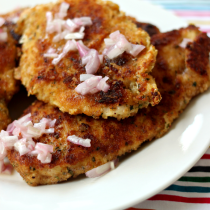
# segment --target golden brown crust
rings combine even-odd
[[[7,41],[6,42],[0,41],[0,130],[5,129],[10,122],[9,113],[6,104],[10,101],[12,97],[19,89],[19,81],[15,80],[14,77],[14,70],[18,62],[18,49],[17,45],[19,36],[14,32],[15,24],[11,22],[11,18],[19,14],[20,12],[21,11],[17,10],[10,13],[4,15],[0,15],[0,17],[3,17],[6,21],[5,23],[0,29],[3,30],[7,31],[8,37]]]
[[[101,54],[105,47],[104,42],[104,38],[108,38],[109,34],[117,30],[124,34],[129,41],[136,44],[142,44],[147,47],[135,58],[125,53],[120,58],[110,60],[106,57],[97,74],[99,75],[106,76],[110,78],[108,82],[112,88],[106,93],[101,92],[84,96],[77,93],[74,89],[80,83],[79,76],[85,73],[85,68],[81,64],[81,60],[78,52],[71,52],[56,65],[54,66],[51,58],[44,58],[43,55],[48,50],[50,46],[54,48],[63,47],[66,41],[62,40],[57,43],[52,42],[53,35],[49,35],[49,39],[45,39],[46,31],[46,12],[51,11],[55,14],[59,9],[60,3],[43,5],[27,10],[21,17],[19,23],[18,32],[23,34],[24,39],[23,50],[23,54],[17,74],[27,89],[29,94],[35,94],[38,99],[60,108],[61,111],[68,112],[73,115],[84,113],[95,118],[112,116],[121,119],[131,116],[136,114],[139,108],[147,107],[150,104],[155,105],[159,103],[161,97],[158,91],[154,80],[150,74],[155,63],[157,52],[154,47],[150,45],[150,39],[147,33],[142,30],[137,28],[119,9],[117,5],[110,2],[106,2],[89,0],[82,0],[78,1],[74,0],[68,0],[71,6],[68,12],[67,18],[72,18],[84,16],[90,16],[94,24],[85,28],[85,33],[84,44],[90,48],[97,49]],[[116,91],[119,87],[117,96],[112,94]],[[133,109],[129,109],[132,105]]]
[[[210,85],[210,68],[209,63],[204,67],[207,76],[202,74],[201,72],[191,68],[192,61],[188,59],[188,55],[194,55],[198,63],[209,57],[205,52],[202,58],[197,54],[193,54],[193,49],[189,48],[185,49],[176,46],[188,35],[194,36],[193,41],[187,45],[193,46],[202,47],[204,51],[209,53],[210,49],[205,44],[210,41],[206,34],[200,32],[195,28],[188,27],[184,29],[157,35],[152,38],[152,43],[158,48],[159,52],[156,64],[153,73],[163,98],[159,105],[145,109],[141,109],[136,116],[119,121],[110,118],[106,120],[101,119],[97,120],[83,115],[73,116],[63,113],[56,108],[38,101],[27,109],[23,114],[32,113],[32,122],[38,122],[41,118],[46,117],[52,119],[56,118],[55,134],[45,135],[35,141],[53,145],[54,149],[52,161],[50,164],[41,164],[36,157],[25,155],[20,157],[18,153],[13,150],[8,152],[8,157],[17,170],[29,185],[51,184],[67,180],[70,177],[75,177],[91,169],[114,159],[132,150],[136,150],[144,141],[148,141],[162,136],[168,131],[172,123],[180,114],[194,96],[206,90]],[[91,147],[87,148],[73,144],[67,141],[68,135],[75,135],[83,138],[87,138],[91,139]],[[174,60],[170,60],[167,55],[170,51],[180,54],[180,56],[174,56]],[[167,40],[173,40],[166,43],[164,42]],[[177,38],[173,38],[175,33]]]
[[[5,102],[3,99],[0,99],[0,131],[3,130],[4,130],[8,127],[7,126],[11,121],[9,117],[9,113]]]
[[[160,31],[158,27],[150,23],[140,22],[133,17],[129,16],[127,17],[130,18],[131,21],[135,23],[137,27],[142,29],[148,33],[151,38],[152,36],[160,33]]]
[[[1,28],[6,30],[8,34],[8,37],[7,42],[4,42],[0,41],[0,98],[4,98],[6,102],[10,101],[13,95],[18,91],[19,87],[19,83],[18,81],[14,79],[14,70],[17,64],[18,60],[18,55],[17,40],[19,36],[14,32],[15,24],[10,21],[11,16],[16,15],[17,11],[8,14],[2,15],[0,15],[1,17],[5,18],[6,22],[5,23]]]

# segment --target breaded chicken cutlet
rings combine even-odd
[[[136,18],[129,16],[130,20],[135,23],[137,27],[142,29],[148,33],[151,38],[152,36],[160,33],[160,31],[158,27],[150,23],[140,22],[137,20],[136,19]]]
[[[47,184],[51,184],[64,181],[71,177],[75,177],[92,169],[108,162],[126,153],[136,149],[145,141],[150,141],[163,135],[168,131],[172,123],[186,107],[192,98],[206,90],[210,85],[210,66],[209,62],[210,40],[205,33],[201,33],[194,25],[189,27],[153,36],[152,43],[158,50],[157,62],[152,73],[157,83],[163,98],[159,105],[145,109],[141,109],[136,116],[119,121],[112,118],[106,120],[102,119],[96,120],[91,117],[82,115],[72,116],[67,113],[63,113],[57,108],[39,101],[36,102],[25,111],[24,114],[31,113],[33,122],[37,122],[44,117],[52,119],[57,119],[54,134],[46,134],[34,141],[41,142],[46,144],[53,145],[54,150],[51,163],[47,164],[43,164],[35,157],[28,155],[19,156],[19,153],[13,150],[8,151],[8,157],[10,161],[23,178],[28,184],[33,186]],[[91,148],[83,147],[69,142],[66,137],[70,135],[75,135],[85,139],[87,138],[91,139]],[[193,42],[188,43],[186,49],[180,47],[179,45],[184,38],[190,38]]]
[[[20,65],[15,77],[21,79],[22,83],[26,88],[29,94],[36,95],[38,99],[57,107],[62,111],[75,115],[83,113],[98,119],[101,115],[105,119],[110,116],[120,120],[136,114],[139,108],[147,107],[150,103],[153,106],[159,103],[161,97],[154,80],[151,75],[151,71],[155,64],[157,51],[150,43],[150,38],[146,32],[137,28],[135,24],[122,12],[120,12],[119,8],[116,4],[109,2],[97,0],[66,0],[65,2],[70,4],[65,20],[69,18],[71,19],[85,16],[90,17],[92,21],[92,25],[85,27],[83,43],[90,49],[96,49],[101,55],[105,48],[104,39],[109,37],[110,34],[118,30],[126,37],[128,41],[134,44],[140,44],[146,47],[138,56],[134,57],[125,52],[117,58],[111,59],[105,56],[101,65],[96,75],[106,76],[110,77],[107,83],[111,86],[107,93],[102,91],[94,94],[81,95],[74,90],[80,83],[80,75],[86,73],[85,68],[82,64],[80,56],[78,51],[71,51],[57,64],[52,64],[53,59],[44,57],[50,48],[57,49],[62,49],[66,41],[64,39],[57,42],[53,42],[54,34],[46,34],[46,27],[47,22],[46,13],[50,10],[54,16],[58,13],[61,3],[49,4],[37,6],[23,13],[18,23],[17,33],[23,34],[23,54],[20,61]]]
[[[19,89],[19,81],[15,80],[14,77],[14,70],[17,64],[18,60],[18,46],[17,48],[18,41],[20,37],[14,32],[15,24],[13,21],[16,16],[17,18],[21,11],[17,10],[15,11],[4,15],[0,15],[0,17],[4,19],[5,23],[0,27],[0,33],[6,33],[7,38],[4,42],[4,40],[0,40],[0,108],[0,130],[5,129],[10,122],[10,120],[8,110],[6,105],[10,101],[12,97]]]

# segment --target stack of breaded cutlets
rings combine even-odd
[[[114,160],[118,157],[139,148],[142,143],[161,137],[170,129],[172,123],[185,108],[193,97],[207,90],[210,84],[210,66],[209,62],[210,40],[205,33],[200,32],[198,28],[193,25],[161,34],[158,28],[150,24],[138,22],[135,18],[126,16],[124,12],[120,11],[118,5],[111,2],[96,0],[62,0],[55,3],[40,5],[27,9],[22,12],[16,25],[8,29],[8,34],[14,38],[23,37],[19,40],[21,44],[20,63],[14,63],[18,56],[13,56],[13,49],[16,51],[17,42],[9,38],[6,42],[0,42],[0,69],[2,76],[15,69],[15,78],[25,86],[29,95],[36,95],[37,99],[31,106],[24,111],[23,116],[31,113],[31,119],[33,123],[37,123],[44,118],[56,120],[53,133],[45,134],[32,140],[36,143],[41,143],[53,146],[52,157],[50,163],[43,163],[34,156],[27,154],[21,155],[13,148],[7,151],[7,155],[11,163],[27,183],[32,186],[58,183],[87,172],[102,165]],[[86,75],[88,67],[83,58],[91,48],[98,55],[103,55],[97,70],[90,74],[103,78],[107,78],[103,86],[108,88],[99,90],[95,87],[92,91],[87,92],[84,85],[82,91],[77,89],[80,85],[88,83],[95,76]],[[86,24],[77,35],[85,34],[80,38],[74,38],[75,32],[61,37],[62,29],[57,22],[50,30],[50,24],[56,19],[62,19],[63,23],[69,19],[68,25],[74,25],[76,18],[87,17],[91,19],[91,23]],[[126,49],[120,53],[111,56],[110,50],[117,49],[117,43],[122,45],[123,41],[134,48],[140,46],[144,47],[136,56]],[[91,146],[87,147],[68,141],[68,136],[75,136],[81,139],[89,139]],[[67,43],[73,43],[78,47],[76,49],[66,51]],[[0,92],[5,92],[1,87],[10,88],[2,84],[9,81],[0,79]],[[0,117],[0,123],[6,123],[4,113],[1,108]],[[10,25],[8,19],[2,27],[6,28]],[[117,38],[124,40],[119,43]],[[94,65],[90,63],[92,69]]]

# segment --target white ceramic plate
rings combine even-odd
[[[0,176],[0,209],[3,210],[44,210],[49,209],[53,210],[62,209],[79,209],[94,210],[121,209],[129,207],[150,197],[162,190],[175,181],[194,165],[206,150],[209,145],[210,134],[209,130],[210,120],[210,112],[209,108],[210,100],[210,91],[208,91],[200,96],[195,98],[187,109],[173,125],[169,133],[162,138],[145,145],[137,151],[123,159],[117,168],[101,178],[89,179],[82,176],[78,178],[62,184],[48,186],[32,187],[28,186],[17,173],[11,176]],[[157,25],[163,31],[181,27],[187,25],[171,13],[139,0],[114,0],[120,5],[122,10],[126,11],[130,15],[137,17],[139,20],[150,22]],[[5,0],[1,5],[0,12],[5,12],[17,5],[16,0]],[[18,0],[19,6],[28,6],[29,0]],[[42,2],[43,4],[49,0],[31,0],[30,5]]]

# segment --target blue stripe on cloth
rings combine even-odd
[[[210,5],[210,1],[203,1],[201,5],[201,1],[169,1],[162,1],[150,0],[150,2],[154,4],[163,6],[165,9],[174,10],[194,10],[205,11],[209,11]]]
[[[202,187],[186,186],[172,185],[170,186],[164,190],[170,191],[168,190],[173,191],[185,192],[198,193],[210,193],[210,187]]]

